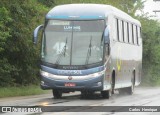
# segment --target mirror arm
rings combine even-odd
[[[110,55],[110,45],[108,43],[108,55]]]
[[[39,29],[40,31],[43,27],[43,25],[39,25],[34,31],[33,36],[33,43],[36,44],[37,44],[38,35]]]

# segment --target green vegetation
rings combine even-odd
[[[34,95],[42,94],[43,92],[43,94],[46,93],[50,92],[47,90],[43,90],[38,87],[40,86],[34,85],[29,85],[31,86],[26,86],[16,87],[12,87],[0,88],[0,98],[7,97],[21,96]]]
[[[32,33],[34,29],[38,24],[43,22],[45,13],[48,11],[48,8],[40,3],[35,1],[36,0],[26,0],[28,1],[15,0],[9,1],[11,0],[2,0],[0,3],[0,55],[0,74],[0,86],[4,87],[5,86],[19,86],[23,85],[34,84],[38,82],[38,67],[39,57],[38,48],[35,47],[32,42]]]
[[[156,21],[152,20],[149,20],[147,16],[143,15],[145,16],[137,17],[141,22],[142,24],[142,28],[143,46],[143,77],[143,81],[142,83],[146,85],[157,86],[155,85],[160,85],[160,23]]]
[[[72,3],[92,3],[107,4],[112,5],[122,10],[140,20],[142,24],[143,49],[143,75],[142,82],[151,85],[160,85],[160,25],[157,21],[151,20],[145,13],[141,16],[135,16],[135,11],[143,9],[143,4],[142,0],[97,0],[39,0],[1,0],[0,5],[0,87],[17,87],[39,83],[39,67],[38,69],[40,59],[39,58],[39,47],[33,45],[32,40],[32,35],[34,28],[44,22],[45,14],[52,8],[56,5]],[[1,91],[0,97],[3,91],[1,88],[0,93]],[[25,89],[27,90],[31,88]]]

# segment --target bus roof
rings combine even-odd
[[[47,19],[104,19],[110,14],[116,15],[117,16],[122,17],[124,18],[125,16],[125,19],[135,23],[140,24],[139,21],[136,20],[131,17],[131,16],[124,12],[114,7],[109,5],[97,4],[68,4],[64,5],[61,5],[57,6],[50,10],[46,16]]]

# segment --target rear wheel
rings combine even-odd
[[[91,98],[93,96],[94,92],[90,91],[81,91],[81,98],[85,99],[86,98]]]
[[[131,87],[126,88],[127,93],[131,95],[134,93],[135,81],[135,72],[134,70],[133,75],[131,79]]]
[[[101,91],[101,94],[103,98],[108,99],[111,97],[112,93],[112,91],[110,90],[106,90],[108,91]]]
[[[133,81],[131,87],[126,88],[126,92],[131,95],[134,93],[134,84]]]
[[[119,94],[122,95],[126,93],[126,91],[127,93],[126,88],[123,88],[119,89]]]
[[[130,87],[124,88],[119,89],[119,94],[121,95],[126,93],[130,95],[132,95],[134,93],[135,81],[135,72],[134,70],[131,80],[131,86]]]
[[[62,96],[62,92],[57,90],[52,89],[52,92],[55,99],[60,99]]]
[[[111,90],[112,94],[114,94],[115,82],[115,71],[112,72],[112,73],[111,86],[112,90],[111,88],[112,92]]]

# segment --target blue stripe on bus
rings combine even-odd
[[[65,19],[69,17],[67,16],[62,16],[58,15],[60,16],[55,16],[47,15],[46,18],[50,18],[59,19]]]
[[[80,19],[103,19],[105,17],[103,16],[76,16],[78,17],[74,16],[76,17],[72,16],[74,17],[70,16],[60,15],[59,16],[47,15],[46,18],[60,19],[75,19],[73,18]]]
[[[98,19],[105,18],[103,16],[80,16],[81,19]]]
[[[44,71],[48,72],[52,74],[59,75],[71,75],[75,76],[86,75],[94,73],[99,72],[103,70],[104,70],[104,66],[101,66],[89,69],[81,70],[66,70],[56,69],[41,65],[41,69]],[[69,73],[74,73],[74,71],[78,71],[78,73],[76,74],[71,74]]]

